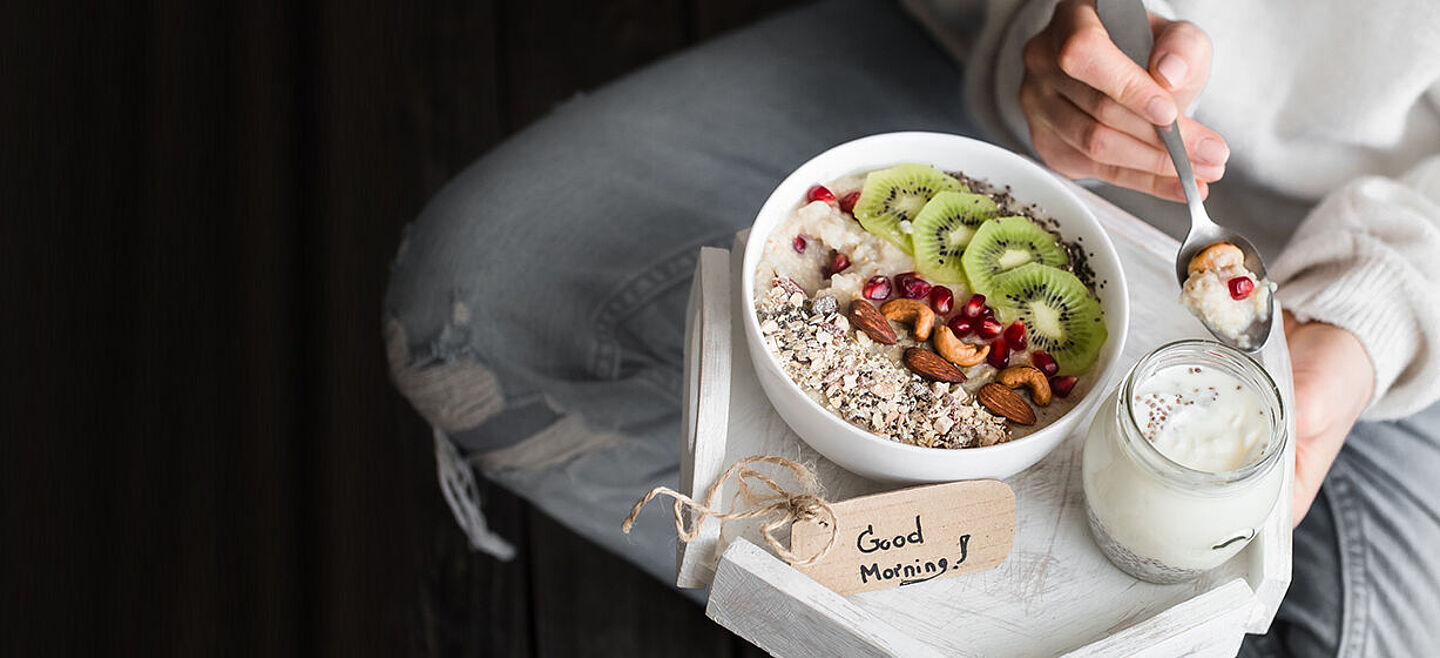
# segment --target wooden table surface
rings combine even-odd
[[[506,136],[544,114],[553,104],[717,32],[747,23],[795,0],[480,0],[426,3],[307,0],[284,3],[202,3],[159,0],[148,3],[28,3],[8,8],[1,23],[4,137],[0,158],[4,333],[0,505],[4,511],[0,654],[33,656],[71,654],[202,655],[739,655],[755,650],[705,619],[699,608],[501,491],[485,491],[491,524],[516,544],[523,556],[509,564],[469,552],[435,485],[429,432],[387,381],[379,332],[380,296],[401,228],[445,180]]]

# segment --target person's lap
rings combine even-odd
[[[1270,633],[1265,638],[1248,638],[1243,655],[1279,655],[1404,656],[1433,654],[1440,645],[1440,628],[1434,621],[1440,606],[1440,526],[1440,489],[1433,480],[1440,471],[1440,407],[1439,403],[1405,420],[1380,423],[1360,423],[1352,432],[1326,480],[1316,504],[1294,534],[1293,582]]]
[[[489,477],[527,498],[557,519],[664,580],[673,579],[674,529],[662,508],[646,511],[632,536],[620,536],[617,526],[637,497],[653,484],[675,484],[678,477],[683,316],[696,252],[704,244],[727,246],[734,232],[747,225],[775,182],[809,157],[839,142],[892,129],[975,133],[964,116],[959,69],[890,3],[856,0],[816,4],[691,50],[567,104],[481,159],[449,184],[412,225],[397,257],[386,301],[385,332],[396,383],[427,419],[473,457]],[[1271,639],[1294,644],[1341,624],[1337,588],[1306,565],[1339,561],[1333,531],[1309,520],[1297,537],[1296,583],[1291,597],[1315,603],[1297,622],[1286,621],[1289,599]],[[1361,464],[1345,501],[1354,500],[1395,459],[1389,451],[1354,448],[1343,459]],[[1414,506],[1431,534],[1414,535],[1399,519],[1385,518],[1392,543],[1436,533],[1435,500],[1416,500]],[[1434,464],[1436,413],[1426,431],[1410,435]],[[1367,602],[1383,616],[1385,592],[1372,589]],[[1372,568],[1399,557],[1388,554],[1365,563]],[[1389,427],[1375,432],[1375,444],[1388,441]]]
[[[396,260],[386,301],[386,336],[397,384],[427,419],[475,456],[489,476],[595,541],[663,578],[673,578],[674,532],[658,508],[646,513],[629,538],[617,532],[630,504],[649,486],[677,482],[683,313],[699,246],[729,246],[734,233],[748,224],[776,182],[803,161],[837,143],[868,134],[897,130],[971,131],[964,122],[958,68],[889,3],[846,1],[808,7],[685,52],[563,106],[482,158],[447,185],[409,229]]]

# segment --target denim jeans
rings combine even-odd
[[[576,531],[666,581],[674,581],[674,527],[662,505],[646,511],[631,536],[617,530],[635,499],[651,486],[678,482],[683,323],[694,260],[701,245],[728,246],[735,231],[747,226],[772,187],[798,164],[835,143],[895,129],[976,134],[964,112],[959,69],[891,3],[848,0],[819,3],[702,45],[563,105],[465,170],[434,199],[405,234],[393,267],[383,326],[395,382],[420,413],[487,477],[516,492]],[[1312,513],[1295,535],[1295,582],[1269,637],[1249,639],[1244,652],[1255,655],[1415,655],[1440,644],[1437,626],[1425,617],[1440,608],[1440,561],[1429,547],[1440,546],[1440,500],[1424,476],[1440,472],[1439,406],[1407,422],[1357,427]]]

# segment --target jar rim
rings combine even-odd
[[[1120,404],[1116,405],[1117,423],[1126,429],[1122,433],[1132,455],[1137,455],[1153,470],[1164,470],[1184,484],[1215,487],[1255,480],[1275,467],[1289,440],[1284,400],[1274,380],[1262,365],[1248,354],[1217,341],[1201,339],[1185,339],[1164,344],[1145,355],[1131,368],[1120,385]],[[1244,383],[1248,385],[1261,384],[1257,393],[1270,399],[1268,406],[1272,411],[1270,434],[1260,458],[1237,469],[1219,472],[1197,469],[1181,463],[1164,454],[1154,443],[1144,438],[1132,408],[1137,375],[1144,367],[1169,354],[1188,349],[1231,360],[1246,368],[1257,381]]]

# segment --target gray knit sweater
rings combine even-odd
[[[1350,2],[1305,0],[1229,3],[1200,0],[1147,1],[1152,11],[1197,24],[1209,34],[1215,49],[1208,86],[1191,110],[1192,117],[1225,136],[1232,150],[1225,178],[1212,186],[1208,207],[1213,218],[1246,233],[1265,254],[1282,303],[1302,321],[1317,320],[1347,329],[1359,338],[1375,365],[1376,389],[1364,418],[1379,419],[1406,416],[1440,399],[1440,4],[1431,0],[1382,0],[1360,7]],[[1022,45],[1048,22],[1056,0],[904,0],[943,45],[965,63],[968,108],[993,139],[1021,151],[1030,151],[1028,130],[1018,102]],[[1183,206],[1102,185],[1096,191],[1174,235],[1182,236],[1188,223]]]

